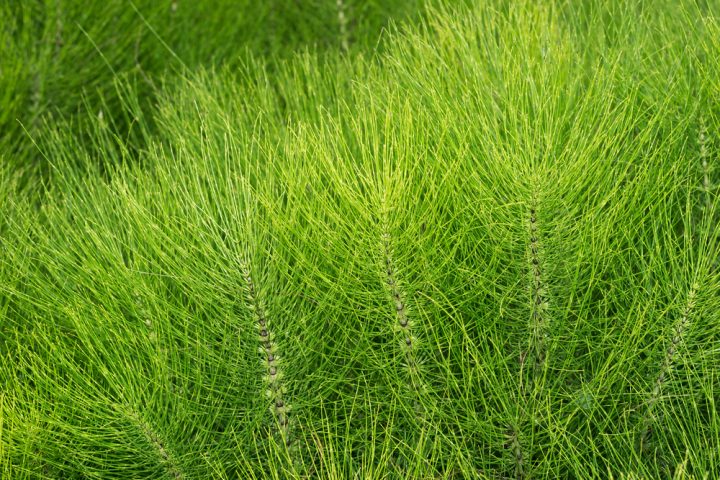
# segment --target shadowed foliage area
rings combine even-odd
[[[88,2],[77,0],[31,0],[19,2],[4,2],[0,7],[0,35],[3,53],[0,63],[0,89],[3,109],[0,115],[0,144],[7,153],[7,159],[20,167],[47,167],[32,140],[61,117],[71,122],[76,132],[84,132],[86,122],[104,121],[130,148],[139,148],[144,142],[135,132],[138,120],[126,114],[126,92],[118,91],[117,80],[129,84],[143,112],[152,107],[154,96],[168,72],[180,73],[200,67],[227,65],[242,69],[248,56],[277,60],[307,49],[323,54],[329,52],[359,53],[376,51],[385,28],[396,22],[418,21],[430,0],[400,0],[389,2],[366,0],[275,0],[263,2],[227,0],[190,1],[176,0],[148,1],[117,0]]]

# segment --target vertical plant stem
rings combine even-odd
[[[645,414],[643,419],[640,440],[641,450],[645,450],[655,421],[654,409],[660,398],[664,386],[671,374],[676,354],[680,344],[691,323],[691,319],[696,302],[697,290],[696,286],[693,286],[688,293],[686,305],[680,318],[673,327],[671,333],[671,337],[661,364],[659,373],[654,383],[653,389],[647,402]]]
[[[42,75],[37,67],[33,75],[31,95],[31,105],[30,110],[31,120],[33,128],[38,129],[41,115],[41,106],[43,99],[43,84]]]
[[[269,327],[264,302],[260,297],[255,283],[250,272],[249,265],[245,262],[241,262],[241,272],[245,285],[245,296],[248,307],[255,317],[259,338],[259,351],[263,368],[266,372],[264,379],[267,397],[271,404],[270,408],[276,422],[277,430],[285,444],[289,444],[290,423],[289,418],[290,405],[286,403],[285,397],[286,390],[282,380],[283,376],[279,357],[273,335]]]
[[[517,428],[511,427],[508,433],[509,439],[509,447],[511,448],[515,466],[515,476],[516,480],[521,480],[525,478],[524,457],[524,453],[520,443]]]
[[[392,239],[386,228],[382,235],[382,243],[386,282],[395,315],[395,329],[401,336],[401,347],[405,358],[406,368],[410,379],[409,388],[415,397],[415,410],[418,415],[422,415],[422,407],[419,401],[419,395],[424,389],[419,378],[419,366],[417,356],[417,339],[412,330],[412,321],[409,315],[407,297],[399,281],[393,256]]]
[[[58,64],[60,63],[60,51],[64,43],[63,36],[63,30],[64,26],[63,22],[62,1],[60,0],[56,0],[55,19],[54,58],[55,63]]]
[[[143,419],[135,412],[131,411],[126,413],[136,426],[141,430],[148,442],[152,445],[160,460],[166,470],[168,477],[174,480],[180,480],[186,478],[179,466],[172,451],[167,444],[151,426],[148,422]]]
[[[343,0],[336,0],[336,4],[338,21],[339,26],[340,34],[341,45],[344,52],[349,52],[349,44],[348,29],[346,13],[346,8]]]
[[[547,324],[546,313],[548,306],[546,291],[543,280],[542,270],[543,264],[541,256],[541,247],[535,202],[529,212],[529,228],[530,232],[529,245],[529,252],[531,279],[530,291],[531,295],[531,323],[530,328],[531,332],[530,349],[534,360],[533,369],[535,378],[541,374],[546,363],[547,351],[546,339],[547,335]]]
[[[705,199],[705,208],[709,208],[711,201],[710,193],[711,189],[710,172],[710,168],[709,159],[710,155],[708,141],[708,132],[705,118],[702,114],[700,117],[700,123],[698,141],[700,151],[699,153],[703,179],[702,188]]]
[[[548,305],[547,290],[543,275],[543,263],[542,249],[537,211],[537,201],[533,198],[527,217],[529,238],[528,245],[530,309],[529,337],[527,350],[521,352],[519,360],[520,366],[520,388],[519,401],[524,405],[525,409],[530,409],[533,402],[532,392],[538,385],[538,381],[542,376],[547,363],[547,313]],[[527,477],[527,467],[526,456],[520,441],[521,430],[517,427],[511,426],[508,432],[509,442],[512,452],[516,479],[523,479]],[[525,367],[529,362],[533,362],[528,367],[531,371],[530,375],[526,376]]]

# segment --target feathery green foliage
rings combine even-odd
[[[445,4],[425,13],[421,22],[391,34],[381,53],[342,52],[302,52],[282,60],[247,59],[208,70],[197,65],[164,78],[151,105],[135,82],[119,79],[110,85],[119,101],[106,107],[136,135],[124,137],[95,113],[38,126],[37,144],[50,169],[45,185],[30,188],[11,164],[2,169],[0,288],[0,473],[9,478],[712,478],[720,468],[720,349],[720,231],[718,193],[720,4],[661,1],[653,9],[630,2],[497,2],[467,8]],[[201,47],[167,42],[179,56],[205,55]]]

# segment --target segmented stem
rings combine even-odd
[[[345,5],[343,0],[336,0],[337,14],[340,33],[341,44],[342,48],[345,52],[349,51],[349,43],[348,32],[347,19],[345,11]]]
[[[654,416],[653,411],[660,398],[664,386],[672,372],[674,361],[679,345],[691,322],[691,317],[696,303],[697,289],[694,285],[688,293],[687,302],[680,319],[672,328],[672,335],[661,364],[659,373],[654,383],[653,389],[647,402],[647,406],[640,439],[641,448],[644,449],[650,434],[654,421]]]
[[[515,477],[517,480],[521,480],[525,478],[525,473],[524,454],[519,439],[518,433],[515,428],[510,428],[508,435],[509,437],[509,446],[512,450],[513,457],[515,465]]]
[[[532,303],[531,308],[531,350],[533,355],[535,375],[540,373],[545,366],[547,353],[546,348],[547,327],[546,313],[548,306],[548,302],[542,274],[541,247],[539,239],[538,224],[535,207],[530,207],[530,221],[529,225],[530,233],[529,250],[531,281],[531,288],[530,288]]]
[[[542,273],[543,264],[539,228],[535,200],[529,210],[529,221],[528,225],[529,235],[528,250],[531,306],[530,311],[530,336],[528,349],[520,353],[520,401],[529,404],[533,400],[528,395],[528,387],[525,383],[526,377],[530,386],[535,385],[537,378],[541,376],[547,362],[547,321],[546,314],[548,307],[547,295]],[[511,427],[508,432],[509,442],[505,445],[512,448],[513,459],[515,466],[515,477],[520,480],[527,477],[526,458],[519,438],[521,433],[518,429]],[[529,356],[532,362],[530,366],[531,374],[528,379],[525,375],[525,366]]]
[[[264,377],[267,397],[271,403],[270,409],[276,421],[280,434],[285,442],[289,444],[289,417],[290,405],[286,403],[284,396],[286,391],[282,379],[281,365],[273,335],[269,327],[265,308],[262,300],[259,296],[256,286],[247,263],[242,262],[241,271],[245,285],[245,294],[249,309],[252,311],[257,323],[260,346],[259,351],[262,357],[261,361],[264,369],[267,373]]]
[[[55,62],[59,63],[60,51],[64,43],[63,36],[63,23],[62,2],[59,0],[56,3],[55,16],[56,14],[55,23],[54,55]]]
[[[30,98],[31,102],[30,112],[33,126],[36,127],[40,124],[41,110],[41,106],[43,99],[43,82],[42,77],[39,71],[35,71],[33,75],[32,85]]]
[[[425,388],[418,377],[419,367],[416,348],[418,339],[412,332],[412,321],[409,316],[406,295],[398,281],[396,268],[394,263],[391,237],[387,230],[382,235],[384,264],[386,281],[396,320],[395,329],[401,336],[401,347],[404,353],[406,366],[409,377],[409,388],[415,394],[414,407],[416,413],[419,417],[423,417],[423,409],[418,396]]]
[[[167,446],[167,444],[151,426],[135,412],[129,412],[128,414],[147,439],[157,453],[169,477],[178,480],[185,478],[185,476],[181,470],[173,454]]]
[[[702,187],[704,194],[706,207],[709,207],[711,202],[710,197],[711,186],[710,177],[710,166],[709,161],[710,155],[708,141],[708,134],[707,127],[704,116],[700,116],[700,123],[698,141],[700,151],[699,153],[703,178],[703,183]]]
[[[405,295],[398,283],[396,269],[394,265],[391,242],[391,237],[387,232],[382,235],[383,243],[383,248],[386,271],[386,281],[391,298],[393,307],[396,314],[396,329],[401,332],[403,339],[402,344],[409,370],[413,373],[416,366],[415,351],[414,347],[416,342],[416,339],[412,332],[412,326],[408,314],[408,310]]]

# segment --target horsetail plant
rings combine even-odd
[[[654,419],[653,414],[654,407],[660,398],[665,382],[672,371],[674,358],[679,348],[687,329],[690,327],[691,317],[695,312],[693,311],[696,305],[697,286],[693,285],[687,296],[687,303],[685,306],[680,318],[672,329],[669,338],[670,338],[660,367],[660,371],[654,383],[653,389],[647,402],[647,407],[640,439],[641,449],[645,449],[651,430]]]
[[[536,377],[542,374],[545,366],[547,353],[546,340],[547,333],[546,318],[548,306],[547,301],[546,287],[543,280],[541,254],[540,232],[536,208],[537,203],[533,202],[529,210],[529,249],[530,269],[531,319],[530,329],[531,337],[528,352],[532,354],[534,376]]]
[[[337,16],[338,23],[339,27],[339,34],[341,46],[343,51],[348,52],[350,48],[348,33],[348,23],[346,15],[346,8],[343,0],[336,0]]]
[[[416,356],[416,348],[417,338],[413,335],[412,328],[412,324],[410,320],[408,302],[405,294],[403,291],[398,279],[396,267],[393,258],[390,233],[382,233],[384,265],[387,276],[386,280],[388,287],[392,306],[396,313],[397,328],[400,334],[401,339],[400,344],[405,356],[405,364],[408,371],[411,384],[411,389],[415,390],[417,388],[414,384],[418,382],[417,373],[419,365]]]
[[[181,480],[185,478],[177,464],[174,453],[169,451],[165,441],[164,441],[159,437],[158,433],[153,430],[150,425],[133,412],[129,413],[130,418],[136,422],[138,426],[142,431],[151,447],[157,452],[162,462],[166,467],[168,475],[175,480]]]
[[[248,303],[248,307],[256,318],[260,345],[259,352],[261,354],[263,367],[266,372],[264,379],[267,388],[266,395],[271,404],[270,408],[279,427],[279,432],[284,442],[289,444],[289,430],[290,422],[289,417],[290,405],[286,403],[284,396],[286,390],[282,382],[283,374],[280,367],[280,360],[275,339],[267,318],[263,301],[259,297],[247,263],[241,262],[241,271],[245,286],[245,295]]]
[[[712,152],[708,129],[704,115],[700,115],[699,122],[698,140],[699,156],[702,178],[702,184],[701,189],[703,193],[704,201],[703,209],[709,208],[712,200],[711,189],[712,191],[711,172]]]
[[[70,0],[53,3],[41,25],[25,21],[39,4],[2,6],[13,18],[0,39],[18,53],[40,27],[47,43],[14,58],[0,57],[1,78],[14,113],[32,105],[34,72],[38,72],[39,123],[27,126],[33,140],[3,131],[0,195],[0,476],[11,478],[328,479],[369,478],[708,478],[720,469],[720,349],[720,233],[715,162],[720,62],[717,58],[720,2],[661,0],[651,8],[630,0],[582,3],[490,0],[479,5],[436,0],[439,9],[408,12],[423,2],[322,1],[311,11],[291,2],[227,7],[226,2],[139,4],[133,14],[117,3],[83,9]],[[380,46],[371,34],[380,11],[425,19],[388,32]],[[57,95],[92,72],[102,84],[78,111],[75,94]],[[37,172],[17,170],[30,141],[48,167],[43,182],[29,183]],[[166,72],[167,47],[186,65]],[[75,22],[79,22],[96,47],[79,43]],[[192,40],[209,28],[218,31],[202,45]],[[54,45],[60,10],[62,46]],[[255,54],[237,56],[240,44]],[[13,121],[0,112],[0,126]]]

